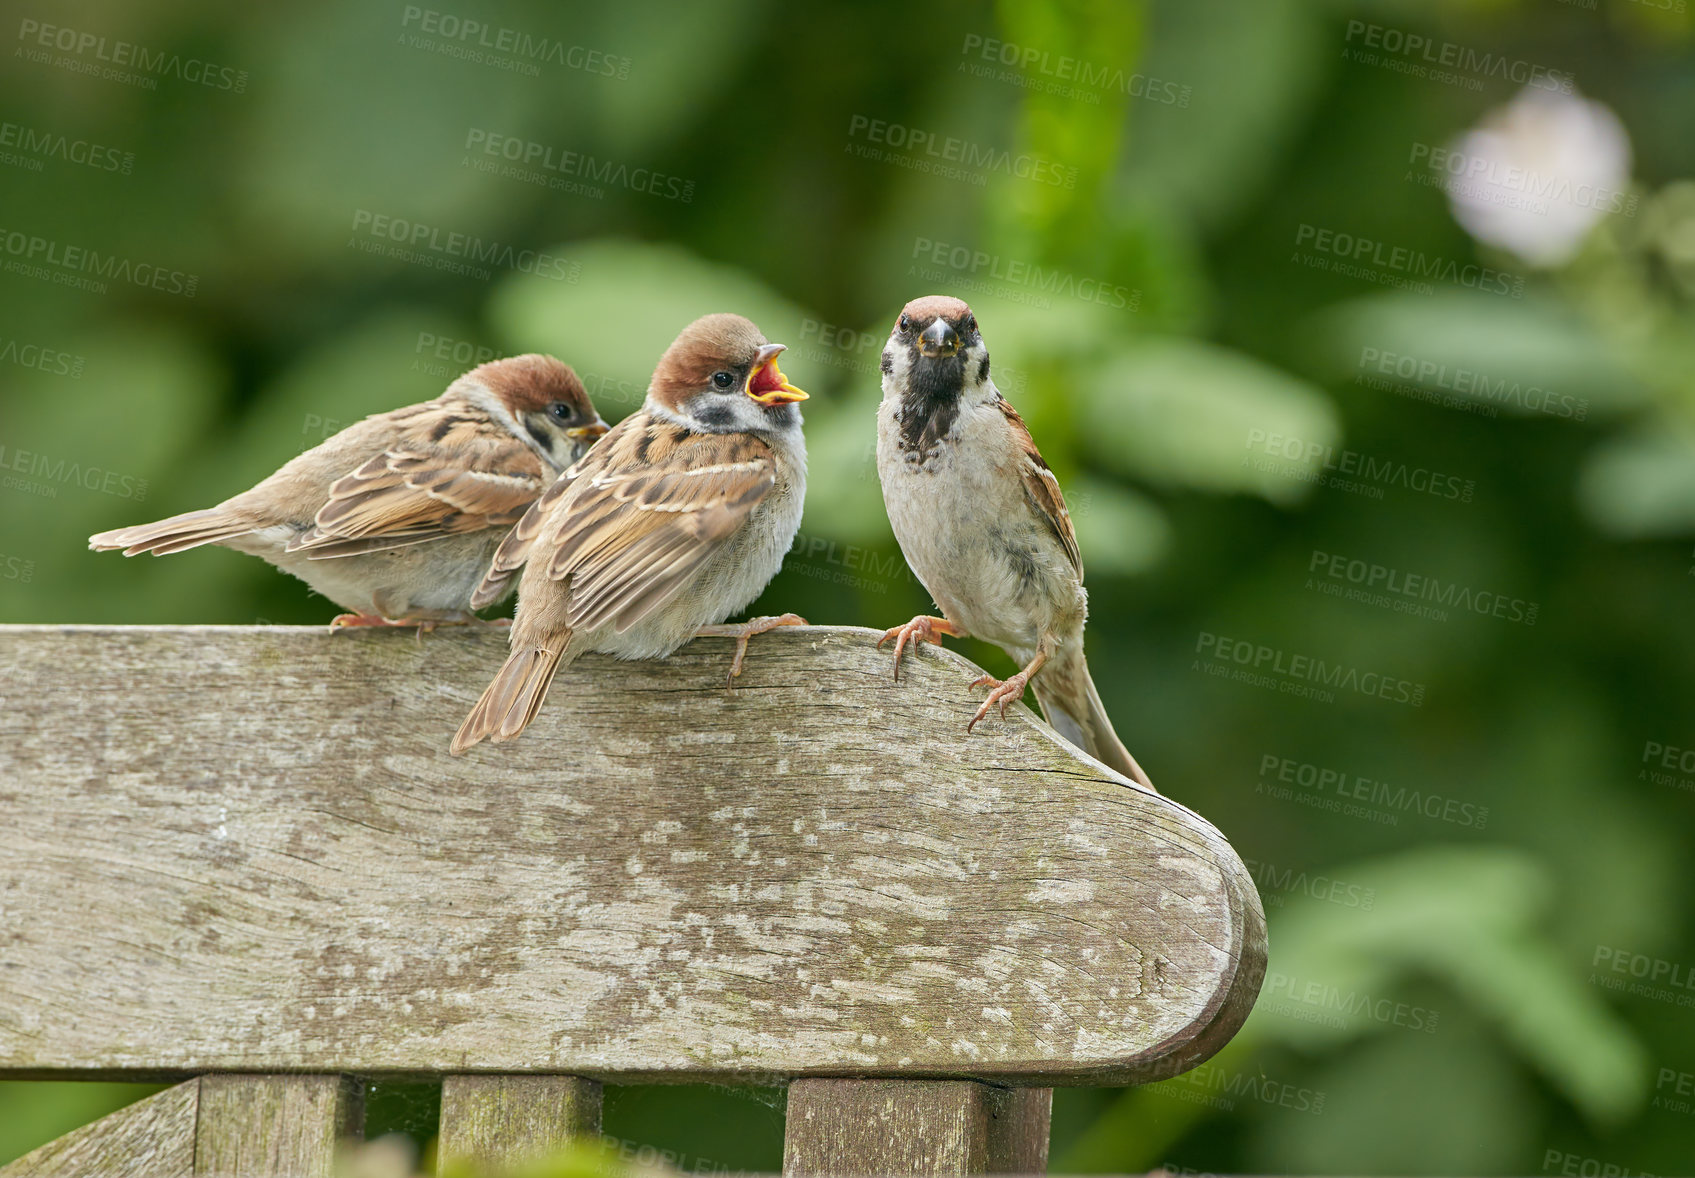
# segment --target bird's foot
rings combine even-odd
[[[732,637],[737,639],[737,647],[726,685],[727,689],[733,687],[733,682],[741,673],[749,641],[754,636],[785,626],[809,625],[805,618],[793,613],[787,613],[777,616],[765,616],[752,619],[744,623],[706,626],[699,628],[695,633],[695,637]]]
[[[471,613],[426,617],[406,617],[392,619],[373,614],[345,613],[334,618],[330,624],[330,631],[332,635],[344,629],[359,628],[415,628],[417,639],[421,642],[422,636],[441,626],[473,625],[495,627],[509,627],[512,623],[510,618],[484,620]]]
[[[1004,681],[985,675],[972,682],[967,689],[972,690],[985,686],[992,688],[968,725],[968,733],[998,705],[1001,718],[1005,720],[1007,707],[1022,698],[1028,684],[1029,671],[1020,671]]]
[[[328,626],[332,635],[344,629],[363,628],[393,628],[414,625],[418,623],[402,620],[393,620],[377,615],[358,613],[344,613],[335,617]]]
[[[894,678],[898,683],[900,661],[905,648],[910,643],[917,645],[924,642],[941,645],[940,635],[944,634],[955,637],[967,637],[967,631],[944,619],[931,616],[917,616],[907,623],[887,630],[876,645],[879,650],[891,639],[897,639],[894,655]]]

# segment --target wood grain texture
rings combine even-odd
[[[1266,963],[1263,911],[1247,871],[1219,832],[1178,803],[1140,790],[1070,748],[1021,706],[967,734],[976,666],[927,646],[896,682],[871,630],[799,627],[756,637],[735,692],[725,691],[730,639],[697,640],[664,662],[624,663],[589,655],[558,676],[545,711],[521,740],[449,758],[447,740],[504,655],[498,633],[325,633],[321,628],[0,628],[0,1071],[17,1075],[154,1076],[225,1070],[387,1073],[552,1072],[604,1078],[777,1082],[792,1076],[974,1077],[1020,1084],[1139,1082],[1165,1077],[1206,1059],[1243,1023]]]
[[[219,1075],[202,1076],[194,1157],[194,1175],[210,1178],[334,1178],[337,1142],[361,1135],[363,1124],[363,1085],[352,1078],[338,1075]]]
[[[807,1079],[794,1082],[789,1091],[784,1150],[784,1175],[856,1175],[1039,1174],[1046,1172],[1052,1089],[1004,1089],[970,1081]]]
[[[1017,1088],[1003,1091],[1008,1094],[989,1106],[992,1119],[989,1140],[988,1172],[1003,1174],[1046,1174],[1048,1165],[1053,1097],[1052,1088]]]
[[[199,1080],[191,1080],[148,1097],[60,1137],[0,1168],[0,1178],[106,1178],[118,1174],[144,1175],[148,1178],[193,1178]]]
[[[528,1160],[558,1151],[574,1137],[598,1136],[601,1128],[602,1086],[595,1081],[569,1076],[449,1075],[443,1081],[438,1142],[438,1171],[457,1165],[473,1165],[485,1169],[514,1167]]]

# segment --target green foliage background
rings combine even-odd
[[[1695,1065],[1695,1009],[1676,998],[1606,988],[1608,954],[1695,968],[1688,869],[1694,778],[1649,763],[1648,744],[1693,747],[1695,460],[1695,59],[1684,1],[1117,0],[1112,3],[497,4],[414,11],[396,2],[264,6],[104,1],[8,7],[0,121],[133,152],[127,175],[50,156],[0,169],[0,227],[196,275],[192,299],[117,281],[102,295],[0,270],[0,341],[67,353],[62,373],[0,356],[0,619],[19,622],[322,623],[332,607],[261,563],[219,550],[135,562],[85,551],[88,533],[214,503],[359,416],[435,395],[474,351],[551,350],[584,372],[608,420],[635,408],[655,357],[684,321],[712,309],[742,310],[792,349],[784,369],[805,388],[812,475],[802,539],[757,610],[884,627],[929,607],[897,556],[870,465],[877,350],[901,302],[940,289],[972,299],[1006,387],[1068,490],[1090,573],[1090,658],[1120,732],[1168,793],[1212,819],[1256,867],[1271,920],[1273,986],[1239,1040],[1197,1076],[1135,1091],[1062,1091],[1055,1102],[1054,1169],[1386,1174],[1661,1173],[1695,1169],[1695,1124],[1675,1090]],[[1620,114],[1634,141],[1636,212],[1605,219],[1570,266],[1536,273],[1472,244],[1412,148],[1446,143],[1518,89],[1499,75],[1452,85],[1359,61],[1356,21],[1560,69]],[[637,1087],[609,1093],[607,1132],[695,1170],[779,1167],[780,1093]],[[1424,684],[1418,708],[1344,691],[1329,705],[1207,674],[1201,635],[1220,634]],[[1314,553],[1340,554],[1536,603],[1534,626],[1458,610],[1442,621],[1328,596],[1313,587]],[[1526,276],[1518,298],[1442,283],[1416,294],[1301,263],[1296,235],[1305,224]],[[1430,358],[1584,401],[1584,417],[1442,406],[1361,382],[1363,348]],[[169,76],[147,89],[30,58],[20,30],[35,19],[243,70],[240,93]],[[575,282],[500,269],[486,279],[365,252],[359,210],[567,257]],[[1255,430],[1458,476],[1474,486],[1465,502],[1391,486],[1377,498],[1248,464]],[[148,1091],[131,1085],[0,1082],[0,1162]],[[989,169],[979,183],[874,157],[872,121],[1056,163],[1061,185]],[[475,167],[481,130],[676,179],[653,193],[612,177],[563,191]],[[533,76],[442,50],[468,43],[422,29],[444,15],[611,55],[611,74],[545,60]],[[1283,797],[1266,758],[1284,758],[1436,798],[1433,813],[1295,786]],[[433,1093],[384,1083],[373,1092],[371,1126],[430,1138]],[[1122,70],[1126,82],[1053,94],[1065,57]],[[1102,299],[1041,290],[1029,267],[1104,286]],[[975,36],[1038,51],[1024,64],[985,63]],[[1314,993],[1373,999],[1373,1014],[1340,1014]],[[1011,669],[999,651],[967,643],[967,653],[997,673]],[[955,245],[987,260],[952,267]]]

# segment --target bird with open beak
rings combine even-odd
[[[883,395],[878,418],[877,460],[887,514],[909,564],[944,616],[921,616],[886,632],[880,644],[895,640],[895,674],[908,643],[940,642],[939,635],[974,636],[1001,646],[1022,668],[1004,682],[985,675],[969,686],[991,689],[967,728],[1022,697],[1032,687],[1050,724],[1066,739],[1112,768],[1151,789],[1150,780],[1116,735],[1089,674],[1083,642],[1087,603],[1077,539],[1058,484],[1017,413],[990,379],[989,353],[976,318],[967,304],[953,297],[933,296],[913,300],[901,312],[882,353]]]
[[[715,313],[688,325],[659,360],[643,407],[620,423],[540,498],[501,546],[473,603],[498,598],[523,568],[509,657],[456,733],[450,750],[457,755],[486,738],[497,743],[516,738],[537,715],[557,670],[589,649],[627,659],[663,659],[698,633],[738,638],[730,677],[739,676],[749,637],[777,626],[805,623],[793,613],[732,626],[716,625],[753,602],[776,574],[800,524],[807,462],[798,403],[808,395],[788,382],[776,363],[785,346],[768,342],[753,323],[738,315]]]
[[[331,630],[353,626],[431,626],[477,621],[469,602],[502,539],[556,477],[608,432],[573,369],[550,356],[531,354],[488,362],[459,377],[436,399],[366,418],[291,460],[262,482],[215,507],[92,536],[90,548],[162,555],[212,543],[259,556],[350,611],[333,620]]]

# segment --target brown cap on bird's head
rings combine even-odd
[[[545,410],[551,402],[563,400],[578,406],[589,406],[589,397],[584,386],[571,367],[550,355],[532,353],[489,361],[470,370],[461,379],[482,384],[514,410]]]
[[[605,433],[608,427],[600,418],[583,384],[571,367],[550,355],[532,353],[490,361],[474,368],[456,381],[480,385],[496,396],[521,421],[529,414],[545,415],[554,428],[561,429],[573,439],[593,439]]]
[[[892,335],[909,340],[926,356],[952,355],[959,350],[962,340],[969,340],[976,330],[976,320],[969,306],[962,300],[948,295],[929,295],[912,300],[903,309],[897,320]]]
[[[775,361],[786,346],[768,342],[755,324],[738,314],[720,313],[704,316],[685,327],[659,360],[649,391],[665,407],[678,411],[685,401],[707,391],[722,393],[739,389],[761,405],[770,408],[807,399],[807,394],[789,383]]]

